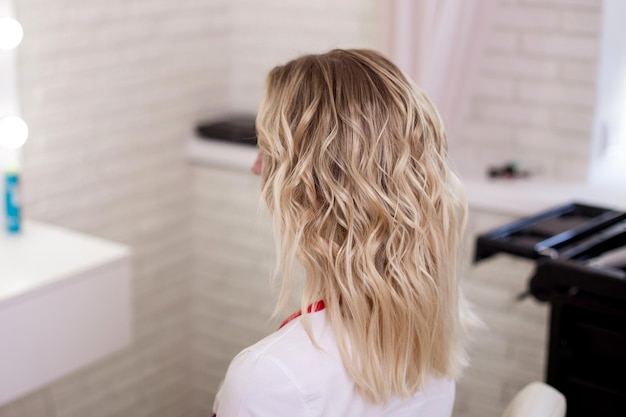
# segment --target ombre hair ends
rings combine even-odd
[[[257,118],[258,142],[263,157],[262,194],[273,216],[282,284],[278,308],[286,305],[293,287],[292,267],[297,260],[304,266],[306,273],[301,309],[321,299],[325,302],[328,318],[337,338],[344,365],[355,381],[358,391],[373,402],[385,402],[394,396],[413,396],[430,377],[456,378],[464,363],[461,296],[457,279],[457,258],[465,224],[466,202],[457,177],[451,172],[447,160],[447,142],[443,124],[433,104],[394,64],[378,53],[370,50],[334,50],[324,54],[304,56],[272,69],[267,79],[266,93]]]

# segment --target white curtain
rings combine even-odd
[[[382,37],[385,51],[394,62],[398,65],[416,82],[420,85],[437,106],[444,120],[450,139],[454,141],[454,133],[458,126],[485,42],[491,29],[496,0],[378,0],[379,14],[381,19]]]

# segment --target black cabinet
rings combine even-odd
[[[477,237],[475,262],[500,252],[536,259],[536,268],[529,282],[529,293],[539,300],[550,303],[551,312],[546,381],[564,394],[567,399],[568,417],[591,416],[624,417],[626,413],[626,213],[573,203],[504,226]]]

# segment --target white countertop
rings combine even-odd
[[[525,216],[542,211],[548,208],[559,206],[570,202],[574,202],[621,210],[626,210],[626,185],[620,186],[594,186],[589,184],[548,180],[536,177],[527,179],[504,179],[496,180],[462,179],[467,195],[469,205],[473,208],[514,215]]]
[[[21,233],[14,235],[0,232],[0,308],[6,303],[16,301],[22,297],[26,297],[62,284],[67,278],[76,276],[130,255],[130,251],[126,246],[54,226],[32,221],[25,221]]]
[[[123,245],[54,226],[26,220],[21,233],[12,235],[0,231],[0,343],[2,354],[0,358],[0,406],[10,402],[129,345],[132,339],[132,274],[130,249]]]
[[[610,208],[626,210],[626,182],[617,186],[593,186],[584,183],[560,182],[536,177],[525,179],[501,179],[497,180],[483,179],[461,179],[465,187],[470,207],[515,216],[526,216],[553,207],[559,206],[571,202],[585,203]],[[251,146],[234,144],[191,137],[187,143],[186,152],[187,157],[194,163],[230,169],[249,171],[256,156],[256,149]]]
[[[230,144],[226,142],[215,140],[200,139],[196,137],[192,137],[188,141],[186,145],[185,153],[188,159],[194,163],[211,165],[229,169],[249,171],[256,157],[258,151],[256,147],[250,145],[240,144]]]

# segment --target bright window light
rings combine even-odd
[[[623,17],[626,13],[626,0],[604,0],[603,5],[603,13],[601,47],[598,72],[597,95],[593,133],[593,142],[590,166],[590,182],[597,184],[617,184],[622,188],[626,187],[626,33],[624,29]]]

